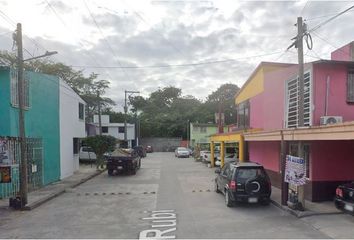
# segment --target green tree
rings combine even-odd
[[[39,59],[25,62],[25,69],[28,70],[58,76],[70,86],[75,92],[79,94],[86,103],[86,121],[92,121],[93,115],[98,113],[98,104],[100,101],[102,109],[106,109],[110,107],[115,105],[114,101],[111,99],[103,96],[106,91],[109,87],[109,81],[105,80],[98,80],[98,74],[92,73],[87,77],[84,76],[82,70],[78,71],[73,69],[73,68],[62,63],[57,63],[43,59]],[[7,65],[11,66],[16,64],[16,58],[15,54],[10,53],[6,51],[0,51],[0,61]]]
[[[90,136],[84,139],[85,143],[92,148],[92,149],[96,155],[96,164],[97,168],[102,167],[103,167],[104,157],[104,153],[114,151],[116,144],[116,140],[113,136],[101,135],[102,136],[98,135],[94,136]]]

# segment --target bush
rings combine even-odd
[[[116,140],[117,139],[112,136],[102,135],[95,135],[97,136],[92,136],[88,137],[84,140],[88,146],[90,146],[98,158],[96,160],[97,168],[100,166],[103,166],[103,162],[104,158],[103,157],[106,152],[114,151],[116,144]]]

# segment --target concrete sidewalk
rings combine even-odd
[[[84,165],[80,165],[79,170],[73,174],[73,175],[62,180],[43,187],[37,190],[28,193],[28,203],[24,210],[31,210],[56,197],[64,193],[66,189],[73,188],[81,184],[102,173],[102,170],[96,170],[96,166]],[[0,209],[11,209],[9,206],[9,199],[2,199],[0,202]]]
[[[317,202],[305,201],[305,211],[302,211],[294,210],[286,206],[281,205],[281,190],[278,188],[272,186],[272,191],[271,200],[273,204],[282,209],[294,215],[299,218],[312,216],[319,215],[341,214],[343,214],[343,212],[337,209],[335,206],[333,201]]]

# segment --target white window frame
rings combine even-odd
[[[18,71],[15,69],[11,68],[10,71],[10,85],[11,105],[14,107],[18,108],[19,106],[18,86]],[[30,89],[29,82],[30,84],[29,79],[28,73],[24,72],[24,77],[23,88],[24,96],[23,101],[24,109],[28,109],[30,108],[29,93],[29,87]]]
[[[293,124],[289,125],[289,103],[290,103],[289,99],[289,95],[288,86],[289,82],[296,81],[297,78],[296,94],[295,98],[297,99],[299,94],[298,87],[298,74],[297,76],[287,80],[285,84],[285,114],[284,118],[285,128],[294,128],[298,127],[298,103],[296,100],[296,108],[295,112],[296,120],[296,124]],[[308,81],[309,92],[309,98],[308,96],[309,101],[307,109],[308,113],[304,107],[304,114],[309,114],[307,120],[304,116],[304,126],[312,126],[313,108],[313,75],[311,70],[309,70],[304,72],[304,80],[306,79],[305,77],[308,73],[309,77],[309,83]],[[305,88],[307,83],[305,81]],[[304,97],[304,102],[306,99],[306,97]]]

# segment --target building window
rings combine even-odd
[[[298,112],[299,84],[299,78],[298,78],[287,81],[286,86],[286,127],[291,128],[298,127]],[[311,82],[310,73],[308,72],[304,74],[304,126],[310,126],[311,124]]]
[[[118,133],[124,133],[125,131],[125,127],[118,127]]]
[[[102,131],[102,133],[108,133],[108,127],[101,127]]]
[[[79,152],[80,143],[80,139],[78,138],[73,138],[73,154],[78,154]]]
[[[354,103],[354,69],[350,69],[348,72],[347,85],[347,102],[350,103]]]
[[[207,128],[205,127],[200,127],[200,133],[206,133],[207,132]]]
[[[11,105],[14,107],[19,107],[18,85],[18,71],[15,69],[11,69],[10,72],[11,93]],[[23,91],[22,89],[23,95],[23,106],[28,109],[30,107],[29,102],[29,76],[27,72],[24,72]]]
[[[250,126],[250,106],[249,101],[245,101],[237,105],[237,120],[238,128],[249,128]]]
[[[79,119],[84,120],[84,104],[80,103],[79,104]]]

